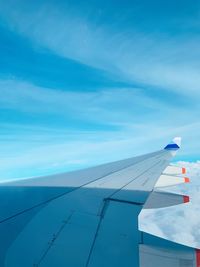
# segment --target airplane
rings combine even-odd
[[[180,147],[181,137],[175,137],[172,142],[159,151],[140,156],[101,165],[81,170],[60,174],[34,178],[15,180],[0,183],[0,267],[161,267],[200,267],[200,250],[195,248],[186,246],[140,231],[138,227],[138,217],[142,209],[149,209],[162,208],[189,202],[190,197],[161,191],[162,187],[188,182],[188,178],[183,178],[187,169],[169,164]]]

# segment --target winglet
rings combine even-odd
[[[169,143],[164,149],[169,150],[178,150],[180,148],[181,144],[181,137],[176,137],[172,140],[173,141]]]

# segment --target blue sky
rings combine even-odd
[[[199,44],[200,40],[200,7],[198,1],[167,1],[163,2],[157,1],[102,1],[98,0],[88,1],[38,1],[9,0],[0,2],[0,148],[1,179],[40,175],[59,171],[70,170],[144,153],[159,149],[175,136],[183,136],[183,147],[176,160],[195,161],[199,159],[200,108],[199,104],[200,90],[200,78],[199,74],[200,60]]]

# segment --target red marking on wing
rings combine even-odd
[[[200,267],[200,249],[196,249],[196,267]]]
[[[189,183],[190,181],[191,180],[187,177],[184,178],[185,182],[185,183]]]
[[[183,201],[184,203],[188,203],[190,201],[189,196],[183,196]]]
[[[186,168],[183,167],[182,170],[182,174],[185,174],[186,172]]]

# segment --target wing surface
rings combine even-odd
[[[186,202],[186,197],[166,194],[160,191],[155,193],[154,187],[161,175],[173,175],[173,168],[175,174],[183,171],[169,165],[171,159],[180,145],[180,140],[176,138],[172,143],[166,146],[163,150],[142,156],[102,165],[84,170],[56,175],[1,183],[0,192],[0,267],[27,267],[31,266],[50,267],[83,267],[114,266],[119,267],[146,266],[146,261],[141,259],[141,254],[143,259],[152,252],[152,246],[159,246],[153,242],[145,243],[144,234],[138,230],[138,216],[142,208],[162,207]],[[193,257],[193,264],[197,258]]]

